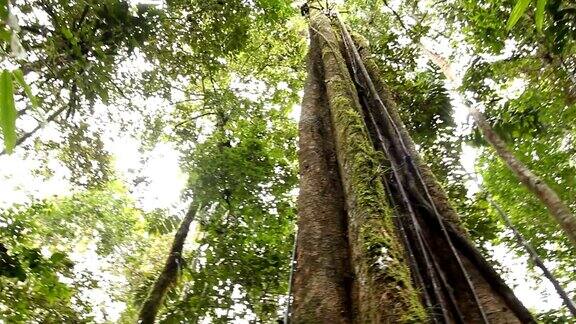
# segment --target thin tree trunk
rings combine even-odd
[[[496,210],[505,222],[506,224],[512,231],[518,244],[525,249],[528,254],[535,264],[537,266],[541,269],[544,275],[553,285],[555,289],[572,315],[576,317],[576,306],[572,300],[552,273],[545,265],[531,245],[527,242],[523,236],[512,223],[506,212],[495,201],[488,197],[488,201]]]
[[[522,183],[545,205],[555,220],[561,227],[569,239],[576,245],[576,217],[555,191],[545,182],[536,175],[519,160],[516,157],[507,147],[505,143],[497,134],[486,120],[483,114],[471,105],[465,102],[465,105],[480,129],[488,143],[495,149],[497,154],[508,166],[518,179]],[[456,85],[456,76],[452,67],[449,61],[428,48],[421,43],[418,43],[418,47],[439,67],[447,79],[453,86]],[[558,65],[565,70],[573,85],[576,85],[576,81],[573,73],[567,67],[560,56]],[[407,33],[409,31],[404,24],[400,16],[385,2],[386,6],[393,12],[398,22]]]
[[[479,128],[480,128],[486,140],[495,150],[498,156],[502,159],[517,178],[522,183],[546,206],[552,216],[575,246],[576,244],[576,217],[555,191],[543,180],[535,174],[510,151],[502,138],[498,135],[487,121],[482,113],[471,105],[466,105]],[[422,46],[421,47],[434,63],[440,67],[449,82],[454,83],[455,77],[452,68],[447,60]]]
[[[189,231],[189,228],[197,213],[198,207],[195,203],[192,203],[177,231],[174,237],[170,252],[167,258],[163,269],[154,284],[142,306],[139,316],[138,323],[145,324],[153,324],[159,309],[162,304],[164,297],[170,286],[176,282],[182,262],[182,253],[184,244]]]
[[[289,324],[290,320],[290,315],[292,299],[292,294],[293,280],[296,262],[295,261],[296,256],[297,238],[297,230],[295,234],[291,256],[290,265],[290,270],[288,284],[288,288],[286,308],[284,315],[284,319],[283,320],[284,324]]]
[[[481,112],[472,107],[469,107],[472,115],[483,133],[485,138],[495,150],[500,158],[507,164],[510,169],[523,184],[539,198],[542,203],[546,206],[553,217],[563,230],[572,243],[576,245],[576,218],[554,190],[544,181],[536,175],[518,159],[514,155],[507,147],[505,143],[492,128],[486,120]]]

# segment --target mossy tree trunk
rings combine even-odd
[[[296,268],[294,278],[294,301],[291,319],[293,323],[361,323],[479,322],[509,323],[532,322],[531,316],[468,240],[448,199],[429,169],[421,159],[384,86],[380,83],[376,66],[369,60],[365,46],[360,45],[361,51],[352,53],[345,33],[322,13],[312,8],[310,15],[311,42],[308,60],[308,76],[302,108],[300,127],[300,159],[301,173]],[[395,125],[395,136],[389,125]]]
[[[198,206],[193,202],[176,232],[168,257],[161,272],[154,283],[141,309],[137,323],[148,324],[153,324],[166,294],[168,290],[176,281],[183,261],[182,258],[183,247],[189,231],[190,226],[196,215]]]
[[[300,152],[301,176],[301,189],[299,201],[299,239],[297,251],[297,267],[295,273],[293,323],[332,322],[327,319],[336,319],[340,322],[426,322],[426,315],[419,298],[411,283],[409,270],[400,244],[395,236],[391,210],[387,203],[383,185],[379,180],[379,157],[372,144],[364,122],[355,88],[340,50],[340,42],[327,17],[313,9],[311,13],[311,29],[312,39],[309,56],[309,76],[302,108]],[[311,187],[309,183],[326,181],[336,182],[329,186],[340,194],[328,197],[324,187]],[[316,237],[307,236],[311,224],[319,226]],[[329,234],[340,230],[340,234],[324,235],[325,231],[319,223],[322,219]],[[346,241],[334,246],[332,241],[346,239],[350,248],[344,249]],[[324,303],[332,306],[336,301],[343,307],[320,307]],[[349,258],[350,268],[346,270],[347,262],[340,262]],[[323,287],[312,283],[329,283]],[[335,225],[342,222],[345,213],[344,225]],[[347,271],[353,275],[351,281]],[[337,291],[329,296],[325,293]],[[333,211],[325,210],[328,205]]]
[[[351,319],[350,299],[347,293],[351,282],[351,275],[348,260],[348,247],[346,231],[346,214],[344,202],[344,196],[337,164],[330,113],[326,96],[326,87],[322,78],[323,68],[319,45],[319,41],[315,40],[311,44],[308,60],[308,75],[305,94],[303,98],[299,129],[300,146],[299,155],[301,180],[298,201],[299,209],[297,251],[298,264],[305,264],[305,267],[299,267],[294,278],[294,287],[303,287],[294,291],[293,312],[301,322],[312,322],[320,318],[330,323],[349,323]]]

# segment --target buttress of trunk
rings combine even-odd
[[[295,274],[293,323],[331,323],[333,318],[340,322],[364,322],[379,323],[426,322],[426,315],[418,295],[411,283],[410,274],[401,245],[396,237],[391,210],[387,203],[383,185],[379,180],[380,160],[371,142],[364,123],[356,91],[339,48],[338,36],[333,31],[328,18],[312,9],[311,30],[312,35],[309,57],[309,76],[302,108],[300,151],[301,175],[301,188],[299,200],[299,237],[297,251],[297,269]],[[348,284],[346,259],[349,260],[352,273],[352,285]],[[321,307],[335,303],[344,303],[341,307]],[[307,236],[312,224],[315,236]]]
[[[139,316],[138,323],[147,324],[153,324],[159,309],[162,304],[164,297],[170,286],[176,282],[182,262],[182,253],[184,244],[189,231],[189,228],[197,213],[198,207],[193,202],[178,229],[175,235],[170,252],[167,258],[163,269],[154,284],[142,306]]]
[[[350,46],[357,50],[349,35],[333,25],[328,17],[311,7],[310,17],[311,40],[308,64],[309,75],[302,107],[300,150],[301,176],[301,190],[299,200],[299,234],[297,250],[297,266],[294,283],[294,307],[292,319],[294,323],[339,322],[367,323],[461,322],[526,323],[533,322],[531,316],[491,267],[470,242],[444,192],[417,153],[413,143],[378,76],[375,65],[357,52],[351,55]],[[349,281],[348,270],[353,275]]]
[[[398,127],[402,139],[407,147],[408,152],[422,176],[425,185],[431,196],[434,205],[442,217],[442,221],[447,228],[452,243],[455,247],[467,273],[489,323],[524,323],[535,322],[530,314],[515,296],[512,291],[504,282],[477,250],[469,240],[465,231],[461,226],[458,215],[450,204],[449,199],[429,168],[421,158],[415,149],[415,145],[401,119],[394,102],[385,86],[380,80],[377,65],[370,59],[371,55],[368,50],[368,44],[357,37],[360,49],[359,53],[376,90],[391,118]],[[462,284],[456,278],[454,263],[448,260],[449,249],[439,240],[438,225],[432,218],[430,214],[430,207],[421,202],[424,193],[419,189],[420,193],[412,193],[416,210],[424,229],[424,236],[431,237],[430,243],[432,249],[448,278],[453,278],[449,283],[453,288],[456,300],[463,311],[466,322],[479,322],[481,318],[476,318],[471,309],[471,302],[462,288]],[[381,111],[376,111],[375,116],[378,126],[382,128],[384,116]],[[408,171],[408,177],[412,177],[413,172]]]
[[[324,320],[329,323],[349,323],[351,319],[351,311],[348,293],[351,277],[349,269],[344,199],[337,162],[328,105],[325,88],[318,39],[311,42],[308,58],[308,73],[302,105],[299,128],[300,193],[298,199],[298,230],[296,259],[297,265],[294,276],[294,300],[292,313],[293,323],[312,323]]]

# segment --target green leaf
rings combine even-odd
[[[17,69],[12,72],[15,80],[24,90],[27,96],[30,100],[33,107],[37,108],[39,106],[38,103],[36,96],[34,96],[30,87],[25,81],[23,73],[20,69]]]
[[[0,19],[3,19],[1,20],[6,21],[8,17],[8,0],[0,0]]]
[[[61,262],[66,259],[66,254],[60,252],[56,252],[50,257],[50,261],[54,264],[56,264]]]
[[[531,1],[532,0],[518,0],[515,6],[512,11],[507,24],[507,30],[511,30],[518,21],[522,15],[523,15]]]
[[[0,124],[4,137],[4,143],[6,152],[11,153],[16,143],[16,128],[15,121],[16,123],[17,112],[15,108],[12,78],[12,73],[5,69],[0,76]]]
[[[545,9],[548,0],[537,0],[537,6],[536,10],[535,15],[536,26],[538,31],[542,31],[544,19]]]
[[[8,43],[10,42],[12,33],[5,28],[4,27],[0,27],[0,41],[2,41]]]
[[[77,40],[71,30],[66,27],[62,27],[61,30],[62,33],[66,40],[67,40],[73,45],[77,45]]]
[[[103,103],[107,105],[108,103],[109,105],[109,94],[107,90],[107,89],[102,88],[98,93]]]

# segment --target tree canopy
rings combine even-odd
[[[170,243],[190,202],[199,206],[183,251],[176,283],[170,287],[157,318],[162,323],[190,322],[272,322],[281,317],[287,306],[298,189],[297,123],[306,72],[305,57],[308,44],[307,18],[300,4],[285,0],[167,0],[163,1],[91,0],[16,0],[0,2],[0,70],[0,137],[3,151],[0,160],[0,323],[114,322],[133,323],[169,252]],[[348,0],[322,4],[325,12],[338,11],[355,32],[364,37],[420,153],[447,192],[471,237],[542,322],[562,323],[570,320],[569,314],[528,257],[487,197],[497,201],[571,296],[576,296],[576,249],[552,219],[546,207],[518,181],[468,117],[465,105],[477,107],[514,155],[556,191],[572,212],[576,214],[576,6],[570,0],[394,1]],[[433,62],[430,52],[453,65],[454,83],[446,77],[446,67]]]

